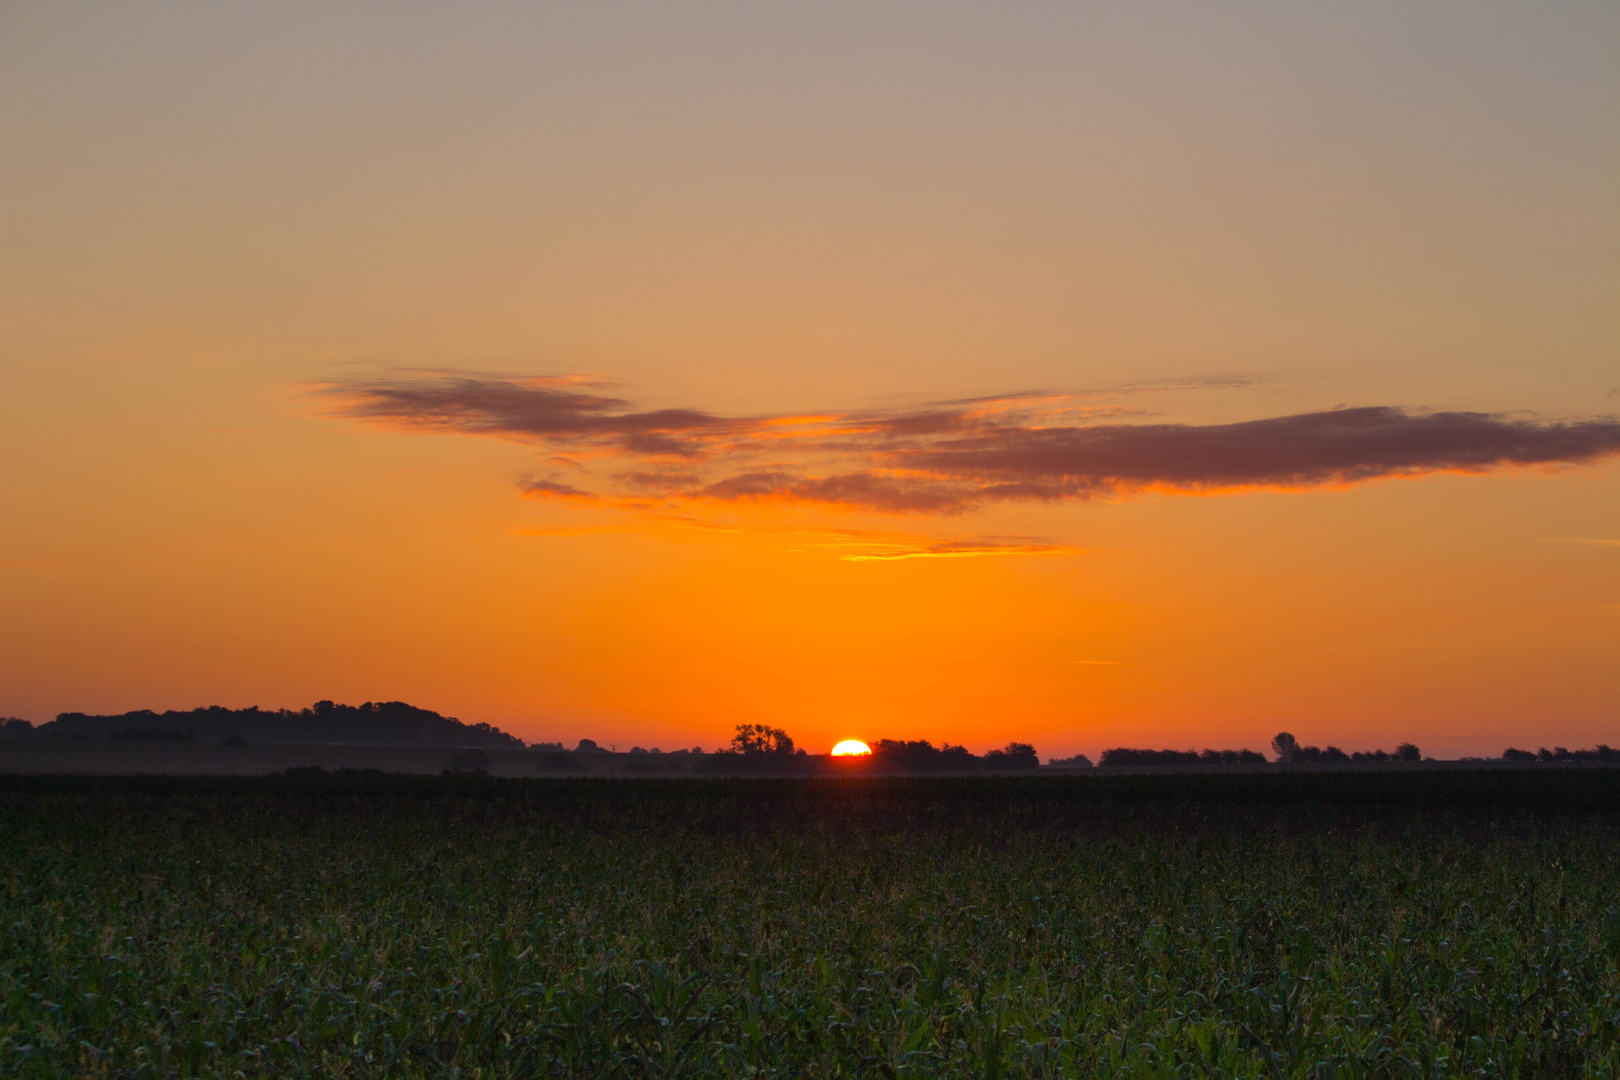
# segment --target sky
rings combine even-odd
[[[399,699],[538,740],[713,749],[745,721],[778,725],[813,752],[844,738],[930,738],[983,750],[1017,738],[1054,757],[1115,746],[1264,748],[1276,731],[1354,751],[1413,741],[1440,758],[1620,740],[1620,8],[1605,3],[638,4],[0,4],[0,716]]]

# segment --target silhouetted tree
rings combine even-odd
[[[1536,760],[1536,753],[1527,750],[1517,749],[1511,747],[1504,750],[1501,756],[1502,760],[1509,761],[1522,761],[1527,762]]]
[[[1287,762],[1295,760],[1300,748],[1298,741],[1292,734],[1285,731],[1277,734],[1271,742],[1271,749],[1277,761],[1282,762]]]
[[[1039,758],[1035,748],[1030,744],[1010,741],[1003,749],[986,752],[984,759],[986,767],[997,769],[1012,769],[1036,768],[1039,764]]]
[[[1395,753],[1398,759],[1402,761],[1421,761],[1421,751],[1415,744],[1408,742],[1399,744],[1396,748]]]
[[[0,721],[0,738],[10,739],[19,738],[34,738],[37,733],[35,728],[29,721],[16,718],[7,718]]]
[[[733,751],[746,755],[762,755],[785,756],[794,754],[794,741],[784,730],[766,725],[756,724],[738,724],[731,744]]]
[[[873,757],[880,767],[904,771],[963,771],[978,768],[983,762],[963,746],[946,743],[937,748],[928,740],[896,740],[884,738],[872,742]]]

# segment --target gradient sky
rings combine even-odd
[[[1051,755],[1121,746],[1264,746],[1276,730],[1356,750],[1414,740],[1437,757],[1620,740],[1620,8],[1612,4],[883,4],[0,4],[0,715],[401,699],[537,739],[712,748],[740,721],[780,724],[813,751],[846,737],[948,738],[979,750],[1019,737]]]

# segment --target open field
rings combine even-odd
[[[1620,772],[1580,771],[1010,779],[595,781],[340,776],[249,779],[0,777],[0,1073],[10,1076],[1213,1076],[1232,1077],[1616,1075],[1620,1070]]]

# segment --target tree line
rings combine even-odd
[[[216,742],[239,746],[252,742],[446,747],[465,749],[528,749],[540,752],[543,768],[567,772],[583,764],[580,755],[626,756],[625,772],[652,773],[819,772],[827,761],[820,755],[807,755],[784,729],[762,724],[739,724],[729,745],[706,755],[700,747],[665,752],[634,747],[625,755],[615,755],[589,738],[581,739],[571,752],[558,742],[528,743],[487,723],[470,723],[401,702],[367,702],[357,707],[322,701],[302,710],[229,709],[221,706],[159,713],[146,709],[108,716],[69,712],[38,726],[18,718],[0,718],[0,738],[102,738],[115,741]],[[956,743],[880,738],[871,744],[872,754],[858,762],[840,759],[839,768],[902,772],[961,772],[1033,769],[1041,763],[1034,745],[1016,741],[978,756]],[[1101,752],[1100,767],[1265,764],[1267,756],[1250,748],[1186,750],[1115,747]],[[1278,763],[1415,762],[1423,759],[1416,744],[1404,741],[1391,750],[1345,751],[1336,746],[1303,745],[1286,730],[1273,738],[1270,749]],[[1498,760],[1528,763],[1592,762],[1620,764],[1620,751],[1602,744],[1588,750],[1506,748]],[[1047,761],[1050,766],[1092,768],[1090,757],[1081,754]]]
[[[765,724],[738,724],[729,746],[707,756],[699,771],[721,773],[736,771],[820,771],[826,767],[867,771],[924,772],[955,772],[1036,769],[1040,759],[1034,745],[1015,741],[977,756],[965,747],[947,742],[937,747],[930,740],[900,740],[880,738],[870,744],[871,754],[845,758],[813,756],[798,748],[790,735],[783,729]],[[800,769],[783,769],[793,763],[799,764]]]
[[[219,705],[183,711],[140,710],[114,715],[94,715],[68,711],[37,727],[23,720],[9,719],[0,724],[0,738],[79,738],[156,741],[249,742],[414,746],[497,749],[525,749],[524,741],[484,722],[471,724],[402,702],[368,702],[355,707],[324,700],[301,710],[230,709]]]

